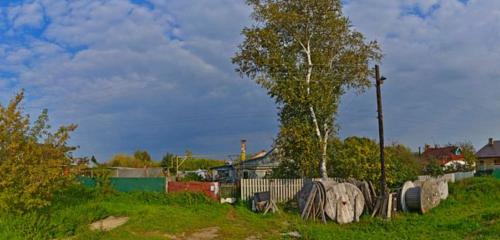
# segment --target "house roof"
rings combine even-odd
[[[234,165],[242,164],[246,165],[247,164],[257,162],[269,156],[275,149],[274,148],[270,150],[264,153],[265,154],[259,153],[258,155],[251,158],[245,161],[239,162],[236,164]]]
[[[210,168],[213,170],[218,170],[234,168],[235,166],[244,165],[242,166],[247,166],[256,164],[260,161],[268,157],[275,149],[275,148],[272,149],[264,153],[260,153],[256,156],[255,156],[250,159],[240,162],[231,165],[227,165],[214,167]],[[273,166],[276,164],[268,164]]]
[[[500,141],[492,141],[492,144],[487,144],[476,153],[476,156],[479,158],[498,157],[500,157]]]
[[[233,168],[233,165],[225,164],[227,165],[212,167],[209,169],[213,170],[228,170]]]
[[[457,160],[461,160],[463,159],[463,155],[459,147],[455,146],[448,146],[446,147],[442,147],[428,148],[424,151],[423,155],[423,159],[426,161],[430,161],[432,157],[433,158],[440,161],[444,164],[449,161]]]
[[[263,150],[259,152],[250,157],[249,160],[263,157],[268,154],[268,151],[264,150]]]

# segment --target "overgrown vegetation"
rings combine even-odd
[[[368,138],[358,137],[349,137],[342,141],[337,139],[332,143],[335,147],[331,148],[330,155],[331,167],[330,171],[332,176],[343,178],[354,178],[360,180],[368,180],[374,183],[378,182],[380,178],[380,158],[378,142]],[[400,144],[393,144],[385,147],[386,161],[385,160],[386,174],[386,181],[389,186],[396,186],[403,183],[408,180],[416,179],[421,170],[416,157],[408,147]]]
[[[0,105],[0,211],[7,211],[20,213],[49,206],[51,202],[54,191],[63,188],[71,182],[73,175],[71,165],[70,153],[74,148],[67,145],[70,133],[76,129],[76,125],[61,126],[54,132],[50,131],[48,123],[48,110],[43,110],[37,120],[32,124],[30,117],[23,113],[21,105],[25,92],[21,92],[6,106]]]
[[[379,146],[377,142],[369,138],[355,137],[349,137],[343,140],[337,139],[330,140],[329,144],[332,145],[328,153],[329,157],[328,171],[328,175],[332,177],[345,178],[354,178],[360,180],[368,180],[374,183],[379,181],[380,177],[380,169]],[[386,161],[386,180],[389,186],[397,186],[405,181],[415,179],[421,171],[421,167],[414,153],[406,146],[399,144],[393,144],[385,147]],[[275,171],[274,176],[285,178],[289,177],[300,178],[299,166],[296,166],[294,161],[289,161],[285,160],[281,164]]]
[[[54,204],[48,209],[23,215],[1,215],[0,220],[0,239],[60,239],[73,236],[73,239],[165,239],[167,235],[186,236],[201,229],[209,227],[219,227],[219,239],[243,239],[250,237],[261,239],[283,239],[282,233],[297,231],[306,239],[341,239],[496,239],[500,234],[500,180],[488,177],[470,179],[450,185],[450,197],[426,215],[415,214],[400,214],[390,221],[363,216],[361,222],[348,225],[339,225],[335,223],[303,222],[296,211],[288,210],[265,216],[251,212],[245,203],[234,206],[220,204],[208,199],[202,195],[188,193],[176,194],[167,194],[153,192],[117,193],[102,197],[98,192],[75,185],[65,191],[57,192],[54,197]],[[130,216],[130,222],[109,232],[92,232],[88,227],[89,223],[110,216]]]
[[[129,167],[133,168],[154,167],[161,167],[165,175],[171,174],[175,175],[177,170],[182,171],[191,171],[201,169],[208,169],[212,167],[224,165],[226,161],[194,157],[190,151],[186,151],[186,156],[180,156],[170,153],[166,153],[159,162],[153,160],[147,151],[143,150],[137,150],[133,155],[119,154],[114,155],[105,165],[112,167]]]
[[[138,150],[131,156],[132,155],[122,154],[122,153],[114,155],[111,159],[107,164],[108,166],[115,167],[128,167],[135,168],[150,167],[154,167],[159,166],[159,164],[152,160],[152,159],[148,152],[143,150]]]

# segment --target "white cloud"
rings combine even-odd
[[[34,3],[29,3],[23,4],[19,6],[11,7],[7,13],[9,20],[11,21],[14,28],[17,29],[21,27],[40,27],[43,21],[43,10],[40,4],[36,2],[32,2]]]

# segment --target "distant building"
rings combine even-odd
[[[488,143],[476,153],[477,159],[478,157],[477,164],[477,170],[482,171],[500,169],[500,141],[496,141],[492,139],[494,138],[489,138]]]
[[[262,151],[258,153],[247,159],[246,156],[246,141],[242,139],[241,144],[241,153],[240,160],[232,164],[228,164],[221,166],[211,168],[214,180],[221,181],[233,182],[242,178],[245,179],[259,179],[268,177],[272,172],[274,168],[278,167],[279,162],[275,160],[272,156],[275,151],[274,148],[269,151]]]
[[[442,166],[446,167],[458,164],[461,165],[465,165],[464,156],[460,147],[455,146],[437,147],[439,146],[431,147],[427,144],[422,155],[422,159],[424,164],[428,164],[433,160],[438,162]]]

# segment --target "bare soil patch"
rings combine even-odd
[[[118,217],[110,216],[106,218],[95,222],[91,224],[90,225],[90,229],[93,230],[108,231],[120,226],[126,223],[129,219],[129,217]]]
[[[163,235],[173,240],[210,240],[217,239],[219,236],[219,232],[220,228],[218,227],[210,227],[206,228],[200,229],[186,236],[185,235],[184,233],[179,236],[179,235],[176,236],[174,235],[167,234]]]

